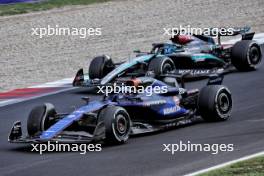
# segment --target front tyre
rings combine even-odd
[[[224,86],[220,85],[211,85],[204,87],[200,92],[198,99],[198,109],[200,114],[204,120],[209,121],[221,121],[226,120],[230,117],[232,108],[232,99],[230,91]]]
[[[101,111],[99,115],[99,119],[103,119],[105,126],[105,142],[109,144],[122,144],[126,142],[129,138],[129,136],[131,129],[131,121],[129,115],[125,109],[121,107],[115,106],[108,106]]]
[[[53,118],[54,120],[57,113],[53,105],[49,103],[45,103],[44,105],[38,106],[32,109],[29,115],[27,122],[27,129],[29,136],[33,136],[49,128],[53,123]]]
[[[234,44],[231,51],[231,61],[234,66],[240,71],[247,71],[256,69],[257,66],[261,63],[262,55],[260,47],[255,41],[249,40],[243,40]]]
[[[104,77],[107,74],[114,69],[115,66],[114,65],[111,58],[110,57],[106,55],[101,55],[103,56],[98,56],[94,58],[91,62],[89,66],[89,70],[88,71],[90,80],[91,79],[100,79]]]

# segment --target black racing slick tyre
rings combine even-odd
[[[115,106],[108,106],[102,110],[99,115],[99,119],[103,119],[105,127],[105,142],[108,144],[122,144],[126,142],[129,138],[129,137],[131,130],[131,121],[129,115],[125,109],[121,107]]]
[[[226,120],[230,117],[232,108],[232,99],[230,91],[224,86],[220,85],[210,85],[201,89],[198,99],[198,110],[202,118],[206,121],[221,121]]]
[[[98,56],[94,58],[91,62],[89,66],[89,71],[88,71],[90,80],[91,79],[96,79],[96,78],[100,79],[104,77],[107,74],[114,69],[115,66],[114,65],[111,58],[110,57],[106,55],[101,55],[103,56]]]
[[[45,103],[44,105],[38,106],[32,109],[29,115],[27,122],[27,129],[29,136],[33,136],[49,128],[53,123],[52,119],[54,119],[56,115],[57,114],[53,105],[49,103]]]
[[[240,71],[247,71],[256,69],[257,66],[261,63],[262,55],[260,47],[255,41],[249,40],[243,40],[234,44],[231,51],[231,61],[234,66]]]
[[[169,57],[165,57],[163,56],[161,57],[157,57],[151,60],[148,67],[148,71],[152,71],[155,75],[156,78],[159,78],[160,76],[160,75],[168,73],[174,70],[175,70],[175,65],[173,61]]]

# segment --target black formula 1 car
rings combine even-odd
[[[205,77],[215,73],[225,73],[233,71],[235,66],[236,70],[243,71],[254,70],[261,63],[262,55],[260,44],[264,41],[263,39],[258,43],[252,40],[254,36],[254,32],[252,33],[247,32],[251,29],[246,27],[238,30],[235,30],[233,35],[242,35],[242,40],[238,41],[234,44],[221,44],[220,37],[220,34],[218,40],[217,44],[212,37],[204,35],[179,35],[172,38],[172,43],[163,43],[153,44],[153,49],[149,52],[144,52],[136,51],[138,56],[125,62],[118,63],[114,63],[110,57],[105,55],[96,57],[91,61],[88,73],[83,73],[83,71],[79,71],[73,83],[74,86],[90,86],[95,84],[99,84],[101,85],[113,82],[120,77],[125,77],[133,75],[136,76],[146,76],[150,75],[160,80],[162,74],[171,73],[180,75],[186,73],[190,73],[187,78],[196,78]]]
[[[173,67],[175,67],[174,73],[179,74],[186,73],[190,73],[189,78],[205,77],[211,74],[216,73],[227,73],[235,70],[236,69],[239,71],[248,71],[256,69],[261,62],[262,58],[262,53],[261,46],[264,42],[264,38],[258,38],[258,42],[253,40],[255,33],[253,32],[249,33],[250,28],[244,27],[233,31],[233,35],[241,35],[242,39],[236,42],[227,44],[222,44],[220,38],[221,40],[221,34],[218,35],[218,42],[216,43],[214,39],[210,36],[204,35],[176,35],[171,38],[172,43],[163,43],[153,44],[153,47],[150,53],[155,54],[162,54],[170,58],[174,63]]]
[[[79,142],[104,141],[108,143],[117,144],[123,143],[127,141],[130,135],[146,133],[152,132],[186,124],[190,124],[201,117],[206,121],[221,121],[226,120],[230,117],[232,106],[232,100],[230,91],[226,87],[221,85],[223,79],[223,75],[217,75],[211,76],[206,86],[200,90],[196,89],[188,90],[178,85],[175,77],[172,75],[164,78],[165,82],[149,77],[141,77],[125,80],[125,85],[130,86],[147,88],[141,93],[123,93],[113,94],[109,96],[104,96],[102,100],[89,101],[87,97],[85,99],[87,104],[68,114],[62,113],[57,113],[53,105],[48,103],[33,108],[29,115],[27,122],[27,128],[28,134],[25,136],[22,135],[22,129],[20,121],[14,123],[9,138],[9,142],[14,143],[40,143],[50,141],[56,141],[69,143],[74,142]],[[163,87],[167,88],[167,91],[158,93],[154,91],[151,97],[147,95],[147,91]],[[174,86],[170,86],[173,82]]]

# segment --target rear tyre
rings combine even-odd
[[[211,85],[203,88],[200,92],[198,99],[198,109],[200,114],[204,120],[209,121],[220,121],[227,120],[230,116],[232,108],[232,99],[230,91],[224,86],[220,85]]]
[[[131,129],[131,121],[129,115],[125,109],[121,107],[115,106],[108,106],[101,111],[99,115],[99,119],[103,119],[105,126],[105,142],[108,144],[122,144],[126,142],[129,138],[129,136]]]
[[[231,61],[234,66],[240,71],[247,71],[255,69],[261,63],[262,55],[261,50],[258,44],[255,42],[251,40],[243,40],[236,43],[235,44],[232,48],[231,53]]]
[[[88,74],[89,72],[89,78],[92,79],[96,79],[96,78],[100,79],[104,77],[107,74],[114,69],[115,66],[114,65],[110,57],[105,55],[101,55],[103,56],[98,56],[93,59],[90,64]]]
[[[33,108],[29,115],[27,122],[27,129],[29,136],[33,136],[47,129],[53,124],[53,120],[57,114],[53,105],[49,103],[45,103],[44,105]]]
[[[168,73],[174,70],[175,70],[175,65],[174,63],[170,58],[166,57],[162,56],[164,57],[157,57],[151,60],[148,67],[148,71],[153,71],[155,75],[156,78],[160,78],[160,75]]]

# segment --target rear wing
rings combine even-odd
[[[223,35],[220,33],[219,32],[217,36],[218,38],[218,44],[221,44],[221,37],[224,36],[235,36],[240,35],[242,36],[242,40],[252,40],[254,38],[255,32],[249,32],[251,28],[251,27],[246,26],[244,27],[236,28],[232,28],[233,30],[232,29],[233,34],[232,35],[228,34],[230,35]],[[226,29],[228,28],[219,28],[219,30],[224,29],[228,30]]]
[[[243,37],[243,35],[248,33],[250,31],[251,27],[245,26],[246,27],[237,28],[233,28],[233,36],[238,35],[242,35]]]
[[[202,40],[205,40],[209,42],[214,43],[213,39],[210,37],[217,37],[217,40],[218,44],[221,44],[221,37],[226,36],[235,36],[240,35],[243,37],[240,39],[245,40],[253,40],[255,33],[256,32],[249,32],[251,28],[247,26],[244,27],[236,28],[235,27],[231,28],[210,28],[210,30],[205,32],[205,30],[202,35],[193,34],[193,36],[194,36]],[[224,34],[219,31],[229,31]],[[214,29],[218,29],[218,33],[215,33]],[[232,31],[232,35],[231,33]]]
[[[252,27],[245,26],[247,27],[237,28],[232,28],[234,29],[233,32],[234,33],[233,36],[237,35],[241,35],[242,36],[242,40],[252,40],[254,36],[255,32],[249,32],[251,28]]]
[[[193,36],[202,40],[207,41],[211,43],[214,43],[214,41],[212,37],[217,37],[218,44],[221,44],[221,37],[226,36],[235,36],[240,35],[243,37],[240,39],[245,40],[253,40],[255,33],[256,32],[248,32],[252,29],[250,28],[252,27],[246,26],[242,27],[232,27],[228,28],[222,27],[218,28],[214,27],[208,29],[210,30],[204,30],[202,33],[202,34],[189,33],[189,35],[193,35]],[[179,33],[179,31],[176,32]],[[263,41],[262,43],[264,43]]]
[[[209,32],[208,30],[207,30],[203,32],[204,35],[211,36],[230,36],[243,35],[248,34],[249,30],[250,32],[251,27],[246,26],[244,27],[232,27],[228,28],[222,27],[218,28],[214,27],[215,28],[210,28]],[[213,31],[215,30],[217,29],[217,31]],[[219,33],[214,33],[217,32]]]

